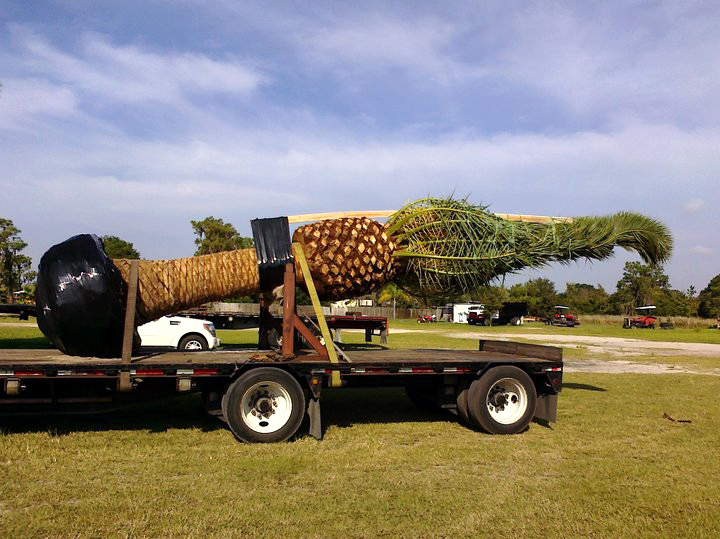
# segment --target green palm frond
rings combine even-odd
[[[661,263],[669,257],[672,247],[672,238],[666,226],[658,221],[636,213],[622,212],[603,217],[580,217],[570,221],[559,221],[547,224],[511,221],[496,216],[484,206],[473,205],[466,200],[427,198],[408,204],[392,216],[387,230],[400,241],[401,249],[394,254],[402,261],[404,269],[398,280],[401,286],[409,290],[419,290],[428,295],[468,292],[490,282],[499,276],[525,268],[537,268],[553,262],[567,263],[577,259],[600,260],[611,257],[616,246],[638,252],[646,263]]]

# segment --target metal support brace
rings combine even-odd
[[[296,242],[292,244],[293,250],[293,254],[300,264],[306,284],[322,335],[325,341],[325,345],[331,364],[335,365],[339,363],[336,351],[328,325],[321,307],[319,297],[316,290],[302,245]],[[333,369],[331,376],[331,387],[341,387],[342,383],[339,370]]]
[[[131,359],[132,353],[137,294],[138,287],[139,265],[139,260],[131,260],[125,316],[122,349],[121,363],[123,367],[129,366]],[[119,383],[118,387],[119,391],[131,391],[132,385],[129,369],[127,370],[121,370],[119,374]]]

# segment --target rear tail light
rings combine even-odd
[[[208,331],[214,338],[216,335],[215,328],[213,323],[205,323],[203,325],[206,331]]]

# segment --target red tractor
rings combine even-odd
[[[649,329],[655,329],[657,321],[657,317],[655,315],[656,306],[650,305],[651,306],[636,307],[637,316],[625,318],[623,324],[623,328],[628,329],[634,328]]]
[[[576,315],[570,313],[570,308],[562,305],[554,305],[555,313],[546,319],[547,324],[556,326],[573,327],[580,324],[580,323]]]

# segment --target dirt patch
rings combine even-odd
[[[622,360],[607,360],[590,359],[586,360],[564,360],[564,372],[617,373],[665,374],[698,374],[720,376],[720,369],[716,369],[698,370],[682,366],[667,364],[636,363]]]
[[[443,336],[468,339],[482,338],[500,340],[514,340],[519,338],[527,340],[538,341],[560,345],[566,348],[574,348],[586,351],[589,356],[611,356],[620,357],[658,355],[663,356],[688,356],[720,358],[720,344],[676,342],[661,342],[627,338],[572,335],[560,335],[513,333],[494,333],[446,332]]]

